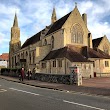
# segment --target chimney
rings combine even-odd
[[[82,18],[86,26],[87,26],[87,14],[85,12],[83,15],[82,13]]]

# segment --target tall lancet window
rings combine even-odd
[[[51,41],[51,45],[53,49],[54,47],[54,37],[52,36]]]
[[[71,43],[74,43],[83,44],[83,32],[82,28],[79,24],[75,24],[72,28],[71,33]]]

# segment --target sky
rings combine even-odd
[[[77,6],[79,11],[81,15],[84,13],[88,14],[87,15],[88,30],[92,33],[92,38],[94,39],[106,35],[109,41],[110,41],[110,1],[108,0],[0,0],[0,55],[3,53],[8,53],[9,51],[9,44],[11,36],[11,28],[13,24],[15,13],[16,11],[18,19],[18,23],[20,30],[20,39],[22,43],[23,44],[27,38],[28,38],[39,32],[41,30],[45,28],[45,26],[47,26],[51,24],[51,17],[53,9],[53,7],[55,7],[57,16],[57,19],[59,19],[71,11],[75,8],[75,2],[77,2]]]

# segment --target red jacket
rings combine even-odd
[[[21,76],[24,77],[24,70],[21,70]]]

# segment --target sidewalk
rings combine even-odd
[[[11,81],[25,84],[37,87],[52,89],[59,90],[59,91],[74,92],[78,92],[82,94],[85,93],[83,94],[87,93],[85,94],[91,94],[98,95],[109,96],[110,98],[110,88],[108,87],[109,88],[99,87],[101,86],[97,87],[97,86],[95,87],[90,85],[93,85],[88,82],[90,82],[89,79],[84,80],[84,84],[83,86],[69,85],[62,84],[52,83],[44,82],[33,80],[26,80],[25,78],[23,82],[19,81],[19,79],[17,78],[6,76],[4,76],[0,75],[0,78],[5,79],[9,81]],[[88,83],[89,84],[85,84],[86,80]],[[92,82],[93,84],[94,86],[94,82]],[[93,79],[90,80],[93,81]]]

